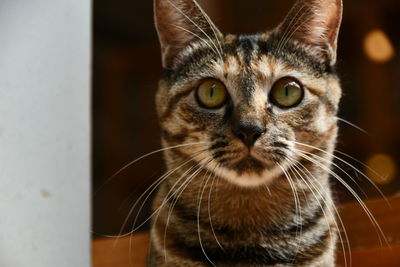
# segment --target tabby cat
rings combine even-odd
[[[341,88],[335,69],[337,40],[342,14],[342,0],[298,0],[284,21],[274,30],[252,35],[237,35],[221,33],[195,0],[154,0],[155,20],[161,46],[164,75],[159,84],[156,103],[162,131],[162,143],[165,149],[164,156],[168,172],[158,182],[159,187],[154,203],[155,216],[152,223],[149,266],[334,266],[339,223],[335,220],[336,214],[329,184],[329,176],[337,134],[337,114]]]

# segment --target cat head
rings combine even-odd
[[[342,0],[298,0],[284,21],[273,30],[253,35],[222,34],[197,3],[193,0],[155,0],[155,20],[162,50],[162,64],[165,74],[159,85],[156,101],[161,124],[164,146],[182,146],[167,153],[167,163],[171,166],[189,158],[234,184],[242,186],[256,186],[267,183],[282,173],[284,167],[295,163],[301,152],[316,147],[333,150],[337,132],[336,115],[341,94],[339,80],[335,72],[337,40],[342,14]]]

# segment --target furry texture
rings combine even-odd
[[[158,216],[153,220],[151,239],[152,250],[150,266],[240,266],[333,266],[338,224],[335,220],[336,209],[332,200],[328,181],[337,132],[337,120],[336,115],[341,94],[339,80],[334,70],[337,37],[341,19],[342,5],[340,0],[299,0],[284,22],[274,30],[250,36],[223,34],[214,26],[195,1],[189,0],[155,0],[155,19],[160,39],[165,74],[159,85],[156,101],[162,132],[162,142],[165,148],[187,143],[189,145],[164,151],[168,174],[162,182],[153,204]],[[304,87],[303,98],[298,105],[285,109],[274,105],[270,98],[271,87],[282,77],[292,77]],[[229,97],[225,105],[217,109],[208,109],[201,106],[196,99],[196,90],[201,82],[208,78],[218,79],[225,85]],[[263,131],[250,148],[232,130],[236,124],[258,126]]]

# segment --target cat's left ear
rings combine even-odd
[[[222,34],[220,32],[207,15],[195,0],[154,0],[154,15],[156,27],[160,41],[162,56],[162,63],[164,68],[170,68],[176,58],[187,46],[196,41],[200,41],[207,44],[209,46],[214,46],[215,44],[213,39],[217,38],[221,38]]]
[[[320,59],[322,59],[330,65],[334,65],[336,61],[337,42],[339,30],[342,18],[342,13],[343,7],[342,0],[298,0],[295,4],[282,24],[278,27],[278,31],[282,39],[290,38],[298,42],[308,48],[307,51]]]

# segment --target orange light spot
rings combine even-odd
[[[366,172],[367,176],[371,178],[375,183],[380,184],[387,184],[391,182],[395,177],[397,172],[397,168],[396,163],[392,157],[386,154],[374,154],[367,159],[366,165],[370,168],[366,168]]]
[[[383,31],[379,29],[375,29],[367,33],[364,39],[363,44],[364,51],[368,58],[373,61],[377,63],[384,63],[390,61],[394,57],[395,53],[392,43],[388,37]]]

